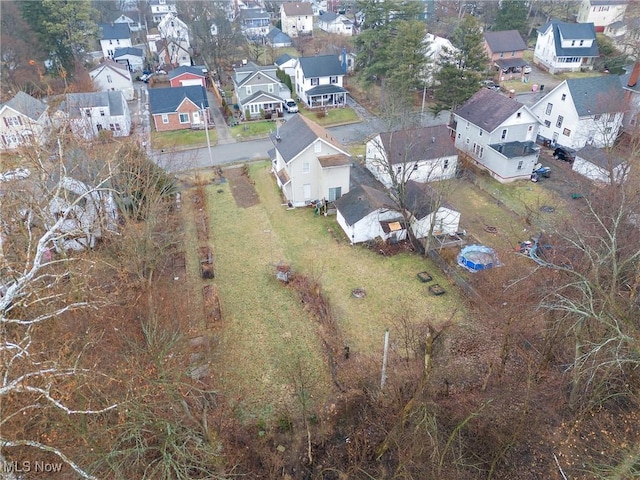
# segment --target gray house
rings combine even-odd
[[[291,93],[288,87],[278,79],[276,74],[277,66],[259,66],[252,62],[246,64],[236,69],[233,78],[236,101],[242,113],[250,118],[259,118],[263,113],[267,116],[275,115],[283,110],[283,101],[291,97]]]
[[[535,140],[540,122],[528,107],[511,98],[488,89],[481,89],[454,112],[455,145],[465,158],[481,168],[486,170],[497,180],[504,183],[519,179],[528,179],[539,157],[540,149]]]

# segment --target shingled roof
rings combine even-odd
[[[188,73],[199,76],[205,78],[206,76],[206,67],[202,66],[180,66],[168,72],[168,77],[170,80],[178,76],[183,74]]]
[[[526,49],[526,45],[520,34],[517,30],[508,30],[506,31],[488,31],[484,33],[484,37],[492,53],[498,53],[524,50]]]
[[[186,99],[188,99],[199,107],[203,104],[205,108],[209,106],[205,88],[199,85],[192,86],[174,87],[148,89],[151,114],[173,113],[176,112],[180,104]]]
[[[47,109],[47,105],[39,100],[20,90],[14,97],[4,104],[0,105],[0,108],[5,106],[32,119],[37,121]]]
[[[380,134],[382,146],[387,156],[387,160],[392,164],[396,164],[441,158],[456,155],[456,150],[447,125],[438,125],[390,132],[384,132]]]
[[[325,129],[302,115],[298,114],[289,119],[283,126],[279,128],[278,134],[279,138],[275,144],[278,151],[287,164],[308,147],[317,139],[322,139],[340,150],[346,152],[344,147]]]
[[[104,23],[100,25],[102,34],[101,39],[106,40],[110,40],[123,39],[130,38],[130,29],[128,23],[116,23],[110,24]]]
[[[540,33],[546,33],[551,28],[553,29],[555,53],[557,57],[598,57],[599,53],[594,23],[566,23],[555,19],[548,22],[537,31]],[[589,47],[569,47],[563,48],[561,44],[562,39],[567,40],[580,40],[593,39],[593,44]]]
[[[593,77],[574,79],[570,79],[566,81],[577,112],[580,117],[588,116],[597,114],[623,112],[627,109],[624,90],[618,77],[613,75]]]
[[[286,2],[282,4],[284,12],[286,16],[305,15],[313,15],[313,12],[311,4],[307,2]]]
[[[476,93],[466,102],[455,111],[455,114],[488,132],[492,132],[497,128],[508,118],[524,106],[517,101],[509,98],[501,94],[488,89],[483,88]]]
[[[353,225],[371,213],[379,209],[393,210],[397,210],[397,206],[389,196],[385,193],[372,187],[363,185],[359,185],[348,192],[335,201],[336,208],[344,218],[348,225]],[[402,215],[398,211],[398,216]]]
[[[344,69],[337,55],[321,55],[323,56],[303,57],[299,57],[299,62],[305,78],[325,77],[326,76],[344,75]]]

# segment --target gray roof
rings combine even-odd
[[[172,87],[153,89],[148,89],[151,114],[174,113],[186,97],[188,99],[198,106],[204,105],[205,108],[209,106],[205,88],[196,84],[195,86]]]
[[[613,156],[604,149],[597,148],[591,145],[587,145],[576,152],[576,157],[580,157],[585,160],[604,169],[614,168],[624,163],[624,159],[616,156]]]
[[[319,16],[319,21],[326,22],[333,22],[339,15],[339,14],[332,12],[326,12]]]
[[[261,9],[241,9],[239,15],[240,19],[253,19],[270,18],[270,14],[266,11]]]
[[[307,2],[286,2],[282,4],[284,12],[286,16],[305,15],[313,15],[313,12],[311,4]]]
[[[273,27],[269,32],[266,37],[268,41],[272,44],[287,44],[285,43],[291,44],[292,40],[288,35],[284,33],[277,27]]]
[[[114,58],[118,58],[118,57],[126,55],[130,55],[139,57],[143,57],[143,51],[141,48],[131,47],[125,47],[123,48],[116,48],[114,51]]]
[[[251,95],[247,97],[242,99],[242,104],[246,106],[247,105],[254,102],[260,98],[260,102],[263,103],[269,101],[272,103],[278,103],[283,104],[284,100],[275,94],[271,94],[262,90],[258,90],[260,91],[255,92]]]
[[[185,73],[189,73],[200,76],[204,78],[206,75],[207,70],[205,66],[180,66],[168,72],[168,78],[172,79],[176,77]]]
[[[304,57],[300,57],[299,62],[305,78],[310,78],[330,76],[341,75],[345,73],[342,65],[337,55],[322,55],[324,56]]]
[[[390,132],[385,132],[380,134],[382,145],[387,156],[387,160],[392,164],[396,164],[441,158],[456,155],[456,150],[447,125],[438,125]]]
[[[593,77],[574,79],[570,79],[566,81],[577,112],[580,117],[606,113],[613,113],[626,111],[627,108],[625,98],[625,94],[618,77],[614,75],[606,75],[608,76]]]
[[[9,107],[18,112],[34,120],[38,120],[47,109],[47,105],[41,101],[33,97],[22,91],[19,91],[14,97],[4,104],[0,105],[0,107],[5,106]]]
[[[372,187],[363,185],[359,185],[340,197],[335,202],[336,209],[341,213],[348,225],[353,225],[371,213],[379,209],[392,210],[397,210],[397,206],[389,196],[385,193]],[[398,211],[398,216],[402,215]]]
[[[73,118],[80,118],[80,109],[84,108],[105,107],[109,109],[110,115],[115,116],[124,114],[124,109],[123,105],[124,101],[122,91],[110,91],[108,92],[70,93],[65,95],[65,99],[60,105],[59,110],[66,112]]]
[[[517,30],[508,30],[506,31],[488,31],[484,33],[484,37],[492,53],[496,53],[516,51],[525,50],[527,47],[520,34]]]
[[[319,85],[305,91],[305,94],[310,96],[319,95],[327,95],[329,94],[344,93],[348,91],[338,85],[324,84],[326,85]]]
[[[540,148],[534,141],[527,141],[523,142],[519,141],[510,141],[512,142],[507,142],[495,144],[490,144],[489,146],[509,159],[514,158],[518,158],[532,155],[540,150]]]
[[[128,39],[130,38],[130,29],[128,23],[116,23],[110,24],[104,23],[100,24],[101,32],[102,32],[101,39],[105,40]]]
[[[416,219],[420,220],[431,214],[438,205],[444,206],[444,201],[438,198],[439,195],[429,184],[416,182],[412,180],[408,180],[405,185],[405,204],[407,208]]]
[[[295,59],[295,57],[292,57],[290,54],[287,53],[280,55],[274,62],[275,65],[279,66],[283,64],[292,59]]]
[[[477,92],[466,102],[461,106],[456,109],[455,114],[488,132],[492,132],[497,128],[508,118],[524,106],[517,101],[499,93],[485,88]]]
[[[317,139],[321,138],[339,149],[344,151],[344,147],[326,130],[322,127],[308,119],[303,115],[298,114],[289,119],[283,126],[279,128],[279,133],[280,140],[275,143],[276,148],[287,164]]]
[[[555,19],[548,22],[537,31],[543,33],[547,32],[549,28],[553,28],[555,52],[557,57],[598,57],[599,53],[594,23],[566,23]],[[561,38],[568,40],[580,40],[593,39],[592,47],[571,47],[563,48],[561,45]]]
[[[590,0],[589,2],[591,6],[596,6],[615,5],[624,5],[628,3],[628,0]]]

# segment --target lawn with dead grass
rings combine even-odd
[[[417,279],[417,272],[430,270],[436,282],[446,286],[447,282],[431,263],[416,254],[403,254],[387,257],[347,242],[333,217],[315,216],[311,208],[286,209],[269,171],[269,163],[253,164],[250,173],[262,203],[249,208],[238,208],[231,194],[233,183],[208,187],[212,240],[216,253],[216,283],[220,293],[223,315],[223,331],[215,363],[219,385],[232,398],[236,398],[245,417],[268,417],[283,409],[295,407],[292,384],[296,364],[302,364],[312,398],[322,403],[330,392],[330,377],[318,336],[318,326],[291,289],[275,279],[274,265],[280,262],[289,263],[294,271],[318,280],[333,309],[341,333],[354,355],[381,357],[384,331],[407,312],[416,323],[427,321],[437,324],[462,318],[461,301],[453,287],[444,295],[436,298],[428,293],[428,286]],[[354,298],[351,293],[357,287],[365,288],[366,298]]]

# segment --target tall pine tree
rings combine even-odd
[[[492,29],[495,31],[518,30],[523,37],[528,31],[528,16],[529,10],[527,4],[524,0],[502,0]]]

